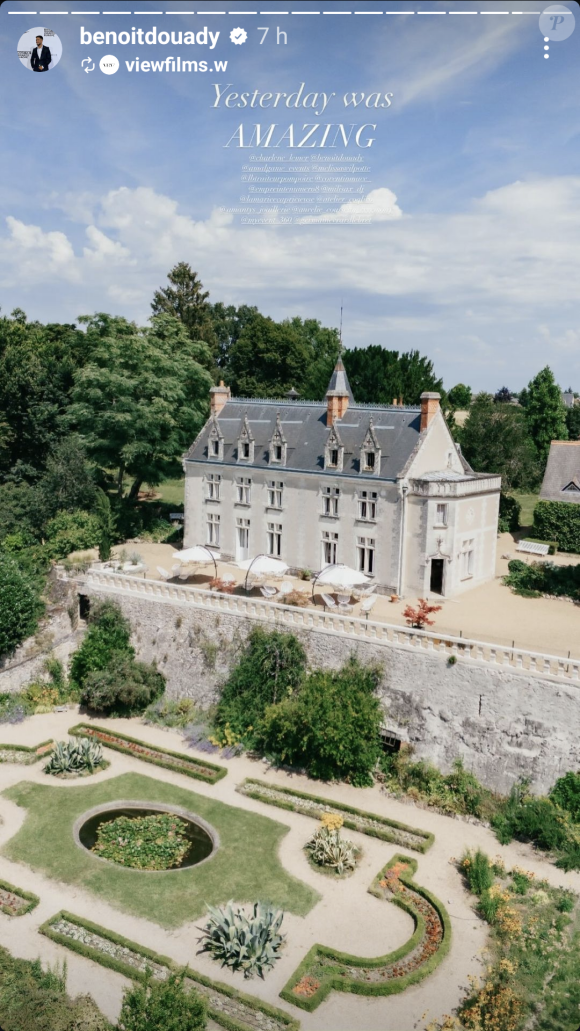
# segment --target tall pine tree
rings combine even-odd
[[[525,411],[525,416],[529,432],[541,462],[546,463],[552,440],[568,440],[568,430],[566,424],[566,410],[562,400],[560,388],[556,383],[551,369],[547,366],[528,384]]]

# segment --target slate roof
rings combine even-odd
[[[184,457],[186,462],[221,465],[236,464],[241,470],[245,467],[269,469],[274,474],[282,469],[340,476],[359,475],[360,451],[372,417],[374,432],[381,450],[380,471],[376,474],[361,474],[367,480],[394,479],[402,472],[419,440],[420,430],[420,407],[365,405],[350,404],[343,418],[335,423],[344,447],[343,469],[341,473],[333,469],[324,470],[325,445],[330,431],[326,424],[327,402],[290,402],[281,400],[243,399],[233,398],[226,403],[217,420],[224,439],[223,461],[208,457],[208,435],[213,423],[210,419]],[[269,448],[278,413],[287,446],[286,461],[283,467],[269,462]],[[253,463],[238,462],[238,440],[244,416],[246,416],[255,442]],[[329,389],[350,389],[345,373],[345,385],[341,381],[342,371],[337,368],[338,388],[329,384]]]
[[[560,501],[580,504],[580,441],[552,441],[539,499],[554,501]]]
[[[326,392],[336,392],[342,395],[346,394],[349,398],[349,404],[354,404],[354,398],[342,359],[339,358],[334,369]]]

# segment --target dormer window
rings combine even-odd
[[[208,436],[208,456],[211,460],[222,461],[224,456],[224,438],[217,419],[216,415],[213,415]]]
[[[269,456],[270,462],[284,465],[286,461],[287,449],[287,443],[282,428],[280,418],[280,412],[277,413],[275,428],[270,443]]]
[[[254,438],[252,434],[246,412],[243,419],[238,442],[237,453],[238,461],[251,463],[254,459]]]
[[[341,472],[343,468],[344,447],[335,424],[330,430],[325,449],[324,464],[325,469],[330,469]]]
[[[376,475],[380,472],[381,450],[379,442],[375,432],[372,418],[371,417],[362,445],[360,453],[360,472],[372,475]]]

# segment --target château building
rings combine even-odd
[[[343,363],[338,359],[323,402],[301,401],[292,390],[284,400],[233,398],[224,383],[211,388],[211,416],[184,458],[185,484],[184,547],[203,544],[220,552],[223,559],[241,560],[263,553],[282,559],[293,569],[319,570],[329,563],[345,563],[376,579],[377,590],[403,596],[454,595],[494,577],[501,477],[473,472],[448,430],[437,393],[422,393],[420,406],[363,404],[355,402]]]

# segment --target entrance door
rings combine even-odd
[[[430,592],[441,595],[443,592],[444,559],[432,559],[431,562],[430,585]]]

